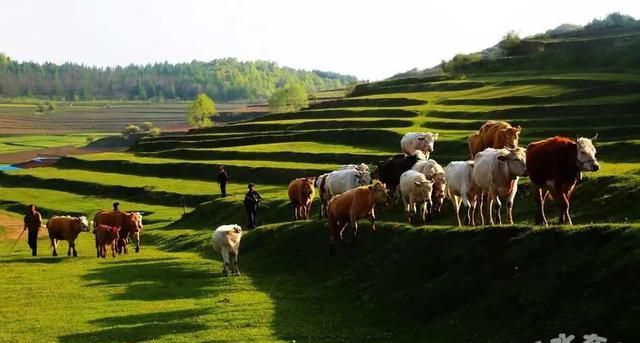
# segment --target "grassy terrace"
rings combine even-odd
[[[81,234],[78,246],[81,258],[51,258],[44,239],[40,244],[45,256],[30,260],[23,242],[11,256],[0,257],[0,291],[8,296],[0,304],[0,319],[4,324],[0,341],[118,342],[141,341],[207,342],[214,341],[298,342],[524,342],[544,340],[564,332],[580,335],[595,332],[616,342],[637,342],[640,298],[634,279],[640,262],[640,210],[640,142],[637,138],[640,108],[637,92],[621,92],[621,83],[633,91],[640,80],[640,73],[498,73],[467,76],[465,80],[397,80],[367,86],[360,97],[332,99],[341,92],[326,93],[332,103],[295,113],[275,114],[240,124],[145,139],[128,152],[85,155],[64,159],[54,167],[17,171],[0,176],[0,211],[20,214],[28,203],[37,202],[46,217],[54,213],[94,213],[119,199],[122,208],[146,211],[142,253],[105,261],[95,259],[91,234]],[[358,246],[328,259],[327,223],[317,219],[317,200],[310,221],[294,223],[285,190],[289,179],[319,174],[346,163],[373,163],[399,151],[402,133],[427,130],[441,133],[432,157],[444,165],[467,157],[466,137],[488,119],[506,120],[523,126],[522,144],[558,133],[589,135],[599,131],[598,153],[603,169],[598,173],[589,173],[577,189],[571,210],[576,227],[533,228],[534,204],[525,177],[515,202],[515,227],[452,228],[455,219],[449,202],[430,227],[406,226],[399,204],[376,211],[381,224],[375,233],[363,222]],[[246,234],[241,247],[243,278],[220,278],[221,263],[208,246],[212,228],[224,223],[246,224],[242,198],[247,182],[256,182],[266,201],[261,211],[262,228]],[[232,197],[220,198],[215,180],[218,164],[229,165]],[[546,212],[552,223],[557,222],[556,205],[549,204]],[[33,318],[37,329],[26,329],[22,318]],[[12,242],[0,239],[0,250],[8,251]],[[184,216],[181,199],[191,201]],[[52,315],[75,320],[49,321]],[[59,289],[55,300],[48,289]]]

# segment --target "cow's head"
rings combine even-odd
[[[303,186],[302,184],[304,194],[309,195],[315,192],[314,186],[316,179],[315,177],[309,177],[304,179],[303,180]]]
[[[498,160],[507,163],[509,171],[512,176],[527,176],[526,165],[526,149],[518,147],[520,148],[505,148],[506,154],[502,154],[497,157]]]
[[[369,172],[359,171],[355,170],[355,174],[357,181],[358,186],[363,186],[371,184],[372,180],[371,178],[371,174]]]
[[[431,199],[433,204],[433,208],[436,213],[440,211],[444,201],[446,192],[446,183],[445,174],[441,173],[435,174],[434,182]]]
[[[78,218],[80,229],[81,231],[86,232],[90,231],[90,224],[85,216],[80,216]]]
[[[234,224],[233,229],[234,232],[238,234],[242,234],[242,230],[240,226],[236,224]]]
[[[521,131],[521,126],[515,126],[517,127],[512,127],[501,129],[499,133],[500,139],[503,143],[505,147],[510,148],[518,148],[519,135]]]
[[[431,202],[431,199],[434,182],[433,181],[428,179],[423,179],[425,180],[418,180],[414,181],[414,188],[413,190],[415,195],[429,202]]]
[[[419,146],[419,150],[421,150],[426,153],[430,153],[434,151],[434,146],[435,142],[438,138],[439,134],[435,133],[425,132],[426,133],[422,133],[417,136],[417,140],[421,143],[417,146]]]
[[[142,214],[139,212],[132,212],[127,214],[127,225],[130,229],[131,232],[138,232],[142,230],[143,228],[142,218]]]
[[[371,192],[373,196],[373,199],[375,203],[387,205],[390,199],[391,198],[387,189],[384,183],[377,181],[376,182],[368,186],[368,188]]]
[[[415,156],[417,162],[418,161],[422,161],[427,160],[427,157],[423,151],[419,150],[415,150],[412,156]]]
[[[597,139],[598,135],[597,133],[594,137],[590,138],[579,137],[576,141],[577,153],[577,165],[581,171],[598,171],[600,167],[599,163],[596,158],[596,150],[592,142]]]

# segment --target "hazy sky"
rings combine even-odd
[[[508,30],[516,30],[522,35],[534,34],[564,23],[586,24],[590,19],[616,11],[640,17],[640,0],[549,1],[495,0],[470,1],[348,0],[213,0],[209,1],[189,0],[170,1],[166,0],[83,0],[3,0],[0,5],[0,51],[17,60],[64,62],[69,61],[98,66],[136,64],[164,61],[187,62],[194,59],[206,61],[223,57],[235,57],[241,60],[265,59],[275,61],[282,65],[306,69],[319,69],[351,74],[363,79],[380,79],[415,67],[424,68],[432,66],[460,52],[474,52],[495,44]]]

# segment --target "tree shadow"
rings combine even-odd
[[[173,258],[157,259],[148,258],[135,260],[110,263],[95,269],[84,275],[83,279],[92,281],[87,287],[117,286],[126,285],[125,292],[111,296],[112,300],[168,300],[198,298],[211,295],[212,291],[216,291],[215,287],[223,287],[219,284],[211,281],[216,278],[223,276],[218,272],[213,272],[211,265],[199,264],[188,264]]]
[[[59,257],[48,256],[50,257],[28,257],[13,259],[0,259],[0,262],[4,264],[26,263],[31,264],[53,264],[62,262],[65,258]]]
[[[88,332],[77,333],[59,336],[58,340],[63,343],[80,342],[137,342],[161,339],[165,336],[169,336],[184,333],[190,333],[203,330],[208,329],[207,325],[199,323],[188,322],[207,313],[208,309],[203,308],[199,309],[191,309],[122,316],[107,317],[90,321],[90,323],[106,328]]]

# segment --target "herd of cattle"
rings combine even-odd
[[[335,253],[335,242],[343,239],[343,233],[348,226],[353,232],[352,244],[357,238],[358,220],[369,218],[375,231],[375,205],[386,205],[393,198],[402,200],[408,221],[412,223],[417,215],[425,224],[430,221],[434,212],[439,212],[446,197],[454,206],[458,225],[485,225],[485,210],[490,224],[501,223],[502,199],[506,199],[508,222],[513,223],[512,210],[520,176],[530,177],[537,208],[536,225],[547,225],[543,204],[549,194],[560,203],[560,224],[572,224],[569,212],[569,199],[583,171],[598,171],[599,167],[593,142],[597,137],[572,139],[557,136],[529,144],[526,150],[518,145],[521,129],[502,121],[487,121],[479,130],[468,138],[470,160],[450,162],[445,169],[430,157],[439,134],[425,133],[407,133],[401,140],[401,153],[380,162],[374,172],[370,172],[369,166],[363,163],[342,166],[336,170],[316,177],[299,178],[291,181],[288,187],[288,196],[293,206],[295,220],[308,219],[317,188],[320,201],[320,217],[328,219],[330,229],[331,253]],[[134,240],[136,253],[140,248],[140,234],[143,227],[141,213],[115,210],[96,213],[93,222],[97,257],[105,257],[109,246],[113,257],[117,253],[127,253],[129,240]],[[90,232],[90,224],[86,217],[54,216],[46,223],[55,257],[59,240],[66,240],[70,243],[66,254],[76,256],[75,242],[80,232]],[[239,225],[221,225],[212,235],[212,246],[224,259],[224,273],[239,275],[238,252],[242,231]],[[466,208],[463,222],[460,217],[460,205]]]
[[[93,232],[95,236],[96,256],[106,258],[107,250],[109,246],[114,258],[117,251],[119,254],[128,252],[128,243],[131,238],[135,244],[135,251],[139,253],[140,245],[140,233],[143,227],[142,220],[142,214],[138,212],[106,211],[104,210],[99,212],[94,216],[93,225]],[[90,224],[85,216],[74,217],[70,216],[52,216],[49,220],[46,225],[53,250],[53,256],[58,256],[57,249],[58,241],[63,240],[68,241],[69,245],[67,256],[77,256],[77,252],[75,248],[75,241],[80,233],[90,231]]]
[[[353,243],[357,235],[357,223],[359,219],[369,218],[375,231],[375,204],[386,204],[393,198],[402,200],[407,218],[410,224],[418,215],[425,224],[430,221],[434,212],[439,212],[445,198],[450,199],[454,206],[458,227],[464,223],[460,218],[460,206],[465,206],[464,225],[485,225],[484,206],[488,217],[488,224],[502,223],[501,213],[502,199],[506,199],[508,222],[513,223],[512,210],[520,176],[529,176],[537,206],[536,225],[547,225],[544,209],[544,201],[550,195],[560,203],[560,224],[572,224],[569,212],[569,200],[577,182],[581,179],[583,171],[598,171],[599,167],[593,142],[598,137],[572,139],[557,136],[529,144],[526,150],[518,145],[521,128],[502,121],[487,121],[479,130],[468,138],[470,160],[450,162],[445,169],[429,156],[434,150],[434,144],[438,137],[438,133],[407,133],[401,140],[401,153],[380,162],[372,174],[366,164],[346,165],[320,176],[295,179],[289,185],[288,194],[294,209],[295,220],[309,218],[311,207],[317,188],[321,204],[319,216],[328,218],[330,228],[331,252],[335,253],[335,240],[342,240],[344,230],[350,226],[353,232]]]

